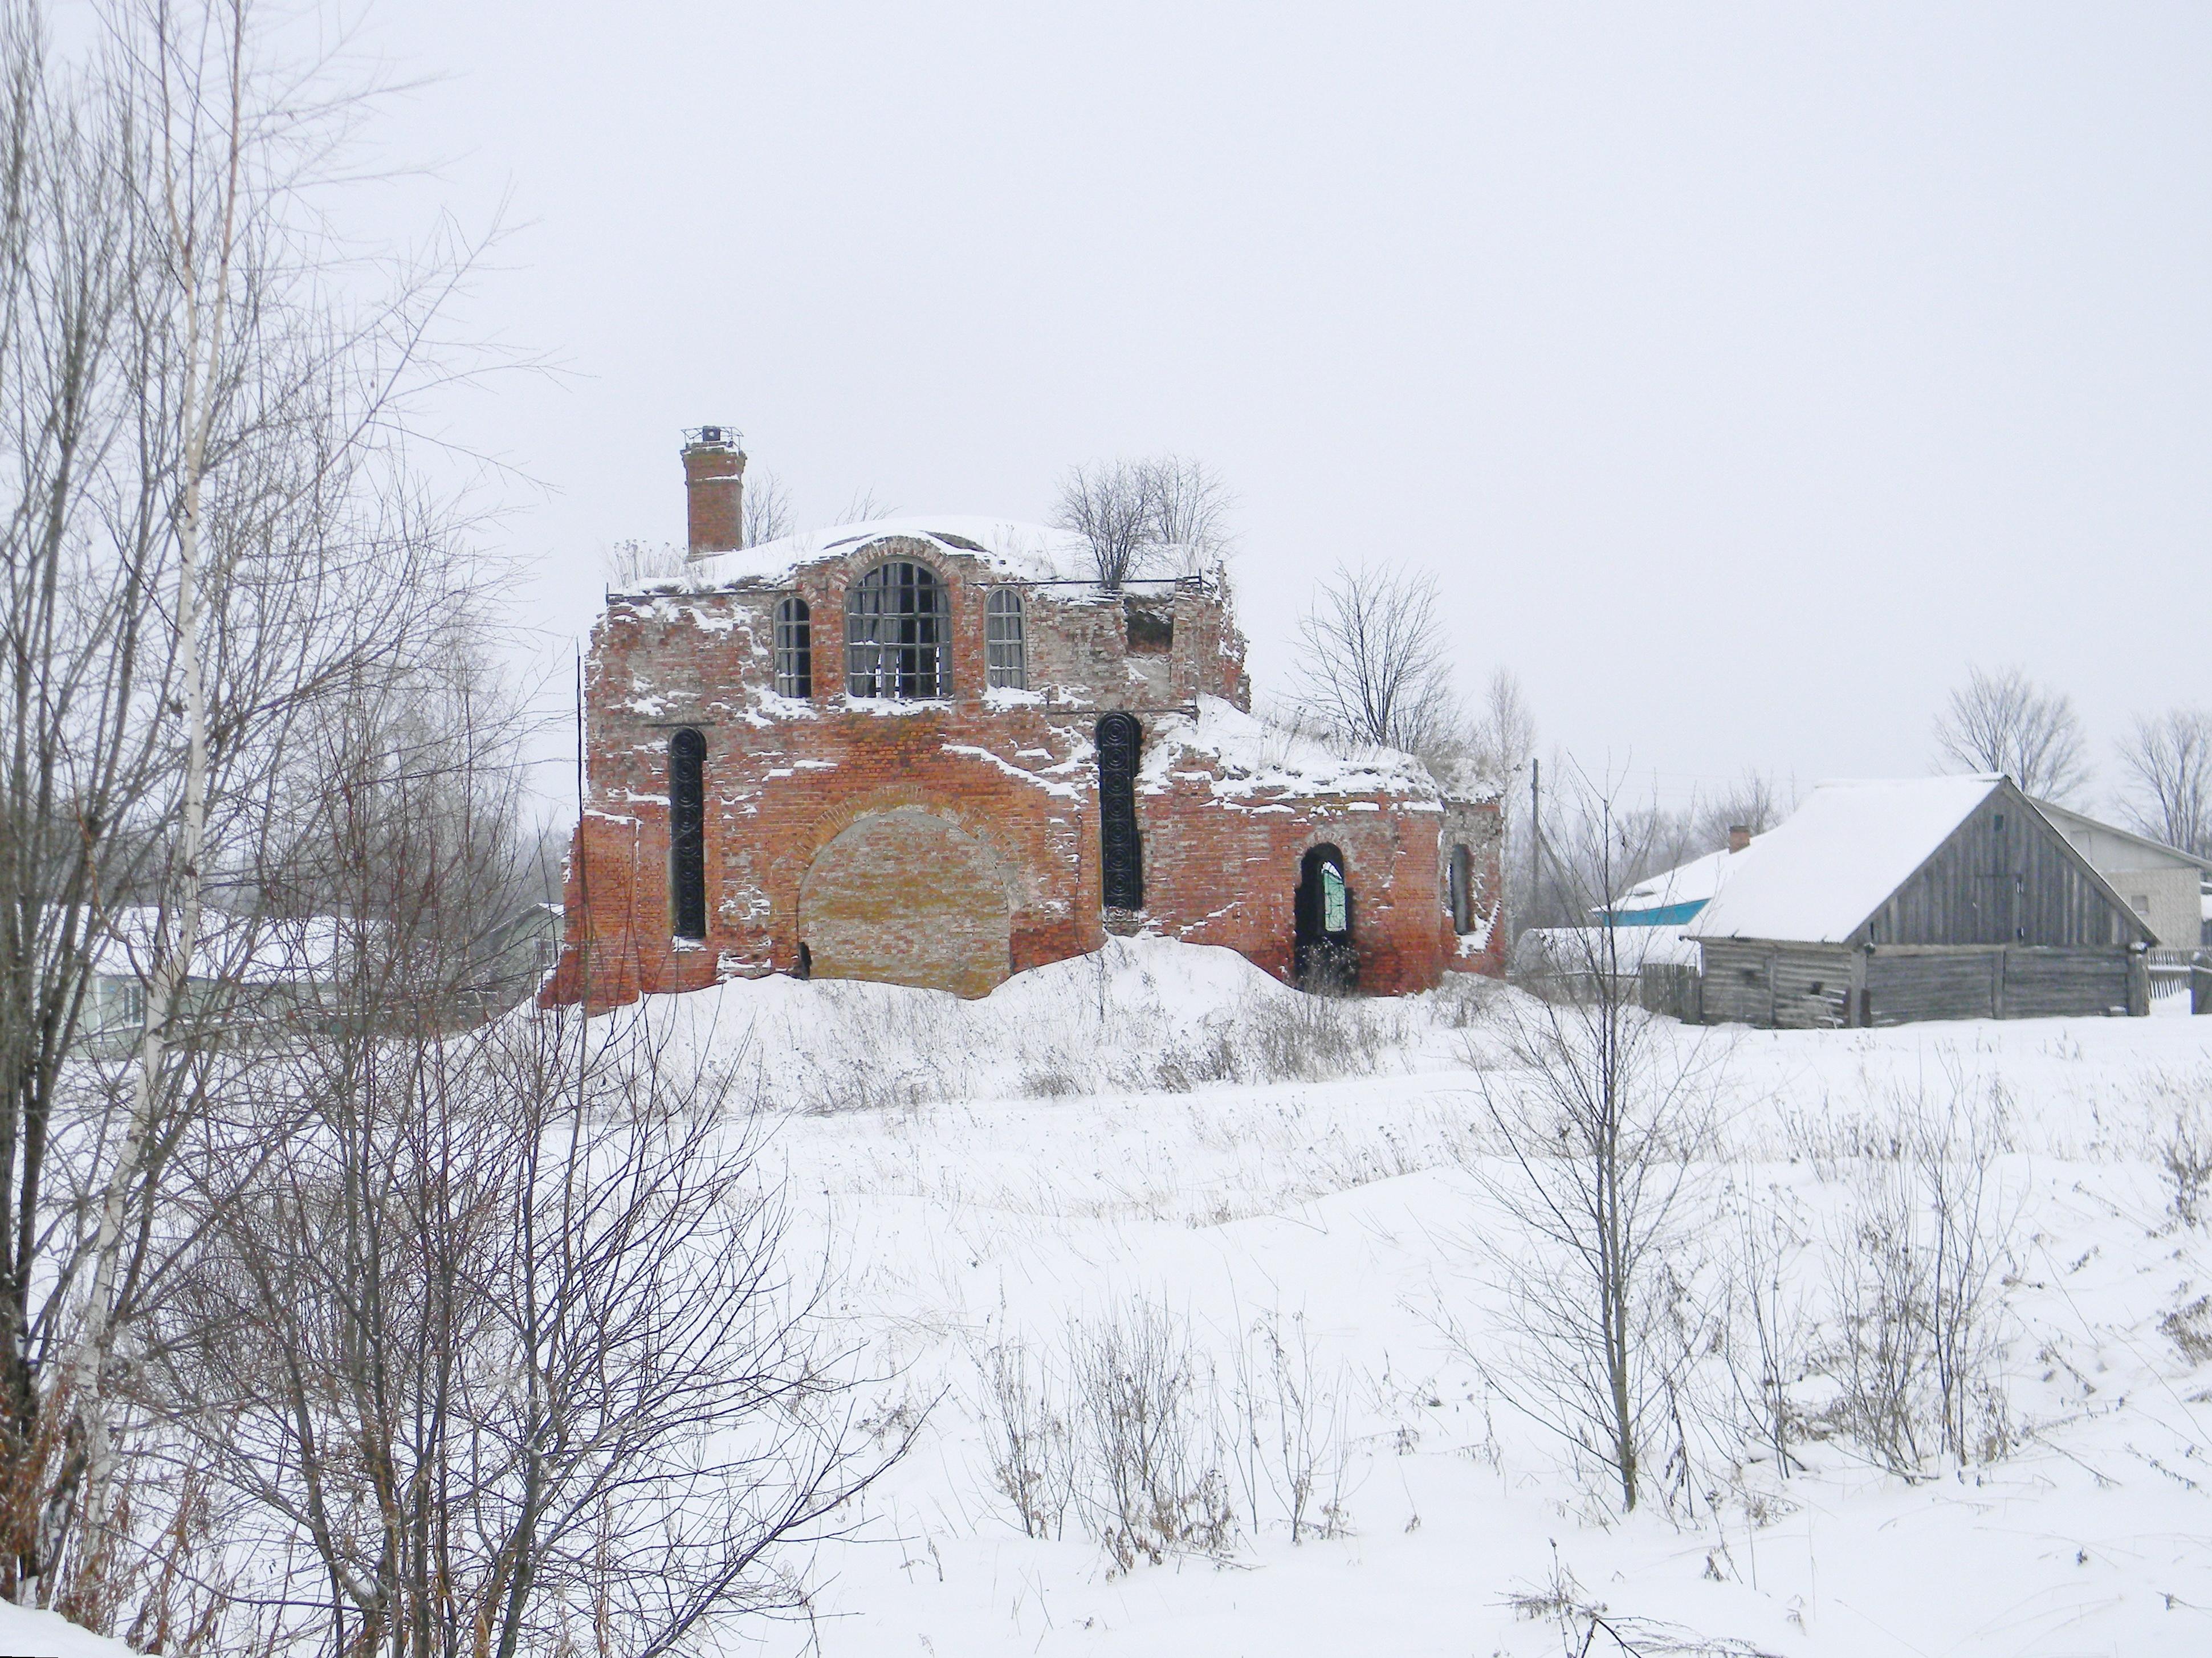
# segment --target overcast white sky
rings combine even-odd
[[[452,433],[540,478],[495,531],[530,570],[518,602],[559,637],[588,629],[611,542],[681,536],[678,428],[728,420],[794,495],[801,525],[832,518],[860,487],[900,507],[1042,518],[1067,463],[1173,449],[1214,463],[1242,495],[1241,603],[1260,682],[1279,682],[1299,607],[1337,560],[1401,559],[1440,574],[1468,689],[1504,664],[1524,679],[1547,738],[1651,779],[1670,800],[1753,766],[1814,778],[1924,770],[1930,715],[1969,661],[2017,663],[2075,695],[2100,750],[2136,710],[2212,699],[2212,7],[1540,6],[592,4],[378,0],[361,39],[398,71],[437,78],[389,112],[386,147],[442,164],[394,197],[482,225],[504,193],[521,225],[480,284],[473,321],[565,366],[561,381],[500,380],[446,411]]]

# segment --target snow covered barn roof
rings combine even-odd
[[[1726,879],[1732,860],[1741,856],[1725,847],[1650,878],[1627,889],[1609,908],[1602,904],[1592,907],[1592,914],[1613,916],[1614,925],[1638,926],[1687,923],[1714,896]]]
[[[875,542],[894,537],[918,539],[949,552],[980,558],[994,571],[1012,581],[1096,582],[1097,570],[1088,543],[1071,531],[1016,521],[951,514],[926,514],[869,521],[789,536],[752,547],[708,555],[690,562],[680,573],[639,582],[640,592],[684,592],[748,585],[778,586],[805,566],[847,556]]]
[[[1996,774],[1920,779],[1822,783],[1790,818],[1727,860],[1718,890],[1686,929],[1691,938],[1734,938],[1838,943],[1846,941],[1945,841],[2004,780]]]

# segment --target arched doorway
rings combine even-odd
[[[1352,896],[1342,853],[1332,844],[1324,843],[1310,848],[1304,856],[1295,900],[1294,975],[1299,988],[1322,993],[1347,993],[1357,987],[1357,959],[1352,940]]]
[[[916,806],[872,814],[851,823],[818,852],[802,879],[799,898],[799,949],[810,977],[859,979],[945,990],[969,997],[982,995],[1009,975],[1012,910],[997,859],[987,847],[952,824]]]

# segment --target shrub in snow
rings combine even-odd
[[[1072,1321],[1054,1351],[1008,1339],[980,1355],[977,1412],[983,1423],[992,1486],[1027,1536],[1060,1538],[1070,1514],[1121,1571],[1186,1553],[1220,1556],[1263,1526],[1280,1522],[1293,1542],[1344,1534],[1350,1443],[1345,1418],[1349,1373],[1319,1363],[1302,1319],[1265,1314],[1240,1333],[1227,1380],[1198,1344],[1187,1321],[1158,1303],[1138,1298],[1100,1317]]]
[[[2207,1193],[2212,1193],[2212,1108],[2208,1108],[2205,1095],[2212,1090],[2212,1082],[2200,1078],[2173,1108],[2170,1125],[2160,1137],[2156,1147],[2159,1161],[2174,1191],[2170,1205],[2176,1218],[2185,1225],[2197,1228],[2207,1222]]]
[[[1175,1552],[1220,1552],[1232,1541],[1236,1527],[1210,1405],[1212,1374],[1191,1342],[1187,1325],[1162,1306],[1137,1301],[1115,1315],[1077,1327],[1071,1344],[1070,1387],[1088,1478],[1085,1498],[1097,1517],[1098,1540],[1123,1571],[1142,1560],[1157,1564]]]
[[[2010,1429],[2002,1368],[2007,1316],[2003,1291],[2016,1199],[2005,1189],[1997,1163],[2006,1142],[2002,1094],[1928,1096],[1901,1091],[1895,1096],[1897,1156],[1866,1162],[1850,1219],[1830,1244],[1836,1335],[1823,1365],[1838,1391],[1826,1414],[1832,1425],[1894,1473],[1912,1473],[1938,1455],[1965,1462],[1993,1461],[2009,1449]]]

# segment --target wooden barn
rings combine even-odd
[[[2146,922],[2008,779],[1979,775],[1821,785],[1789,820],[1729,860],[1729,878],[1685,931],[1702,949],[1697,1013],[1705,1020],[1790,1028],[1887,1025],[1918,1020],[2148,1012],[2144,951],[2156,940]]]

